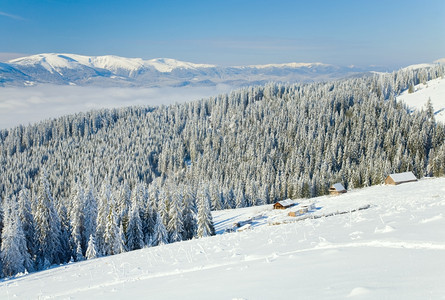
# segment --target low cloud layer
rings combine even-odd
[[[138,105],[144,105],[153,106],[191,101],[216,95],[230,91],[231,87],[224,85],[213,87],[191,87],[169,88],[105,88],[49,85],[40,85],[40,86],[21,88],[12,87],[4,88],[0,88],[0,129],[9,128],[21,124],[26,125],[50,118],[53,118],[72,113],[89,111],[96,109],[122,107]]]

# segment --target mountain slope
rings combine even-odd
[[[413,86],[414,93],[411,93],[407,90],[397,97],[397,101],[402,101],[412,108],[420,110],[422,109],[426,110],[429,98],[433,107],[435,118],[438,121],[445,123],[445,78],[438,78],[433,80]]]
[[[287,218],[296,222],[284,225],[272,226],[267,222],[261,222],[260,216],[286,215],[287,211],[272,211],[270,206],[265,206],[215,212],[214,219],[218,231],[231,226],[235,220],[245,220],[253,216],[258,216],[258,222],[263,224],[250,230],[144,249],[110,257],[106,257],[68,265],[0,282],[0,298],[47,299],[121,299],[125,297],[163,299],[289,299],[297,296],[306,299],[337,299],[352,298],[367,299],[400,298],[407,299],[438,298],[445,294],[444,251],[445,178],[436,178],[395,186],[377,186],[351,191],[344,195],[336,197],[325,196],[312,199],[316,209],[306,213],[306,217],[326,215],[337,211],[349,213],[297,221],[293,218]],[[354,212],[353,210],[368,204],[369,208]]]
[[[197,64],[164,58],[145,60],[138,58],[127,58],[109,55],[105,56],[85,56],[73,54],[46,53],[10,60],[7,65],[23,73],[23,77],[8,77],[6,72],[3,76],[5,79],[3,85],[23,85],[27,81],[38,83],[69,84],[105,86],[142,86],[146,87],[169,86],[206,86],[220,84],[229,84],[235,86],[239,86],[251,84],[259,84],[271,81],[288,82],[322,80],[335,79],[359,73],[365,71],[357,68],[347,68],[319,63],[294,63],[227,67],[205,64]]]

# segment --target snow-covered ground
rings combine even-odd
[[[440,121],[445,123],[445,78],[438,78],[433,80],[429,81],[425,84],[419,84],[415,86],[415,92],[409,94],[407,90],[397,97],[397,100],[405,102],[409,106],[415,109],[425,109],[428,99],[431,99],[432,104],[434,108],[435,116],[436,121]]]
[[[234,299],[345,299],[443,299],[445,294],[445,178],[428,179],[396,186],[376,186],[352,191],[340,196],[327,196],[306,200],[296,200],[297,205],[286,210],[273,210],[271,205],[266,206],[214,212],[214,220],[218,232],[217,236],[167,245],[66,265],[0,282],[0,299]],[[248,219],[251,223],[249,229],[239,232],[221,233],[235,224]],[[288,211],[296,211],[307,204],[309,211],[299,217],[287,217]],[[284,222],[292,222],[287,224],[273,225]]]

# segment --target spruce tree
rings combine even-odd
[[[86,239],[83,235],[85,231],[84,223],[84,204],[85,200],[83,188],[78,184],[77,189],[72,200],[71,221],[70,220],[71,234],[71,243],[74,254],[73,256],[77,258],[79,249],[80,246],[80,253],[83,253],[82,246],[82,242]]]
[[[115,210],[114,205],[114,201],[110,201],[112,202],[108,205],[108,211],[106,217],[105,229],[103,234],[104,244],[104,252],[103,250],[104,255],[112,255],[120,253],[121,243],[121,238],[119,225],[117,223],[117,219]]]
[[[21,220],[18,214],[17,208],[17,203],[16,199],[10,200],[6,198],[3,205],[3,209],[5,213],[4,220],[4,225],[1,236],[2,240],[0,256],[2,265],[2,268],[4,276],[12,276],[20,272],[24,272],[32,267],[31,257],[27,249],[26,238],[22,226]]]
[[[182,217],[183,217],[182,209],[181,205],[183,201],[183,197],[180,191],[176,190],[174,193],[172,201],[170,206],[169,213],[169,220],[167,229],[169,233],[169,238],[170,242],[174,242],[181,241],[183,238],[182,234],[184,230]]]
[[[60,254],[61,245],[60,241],[61,235],[60,220],[54,205],[54,199],[53,199],[47,178],[46,170],[42,169],[40,176],[40,181],[37,194],[37,199],[36,210],[34,214],[34,219],[36,226],[36,234],[39,248],[38,249],[38,255],[37,259],[39,268],[46,268],[53,264],[59,264],[61,261],[61,252]]]
[[[90,176],[90,181],[89,185],[88,190],[85,195],[83,211],[84,219],[84,235],[83,233],[84,240],[82,241],[83,249],[88,248],[89,238],[90,236],[95,235],[96,230],[97,208],[97,201],[94,195],[94,188],[92,185],[92,179]]]
[[[30,255],[31,259],[35,259],[35,255],[37,254],[37,246],[36,237],[35,224],[33,216],[31,207],[30,194],[28,189],[23,189],[19,192],[18,203],[18,209],[17,209],[22,225],[25,236],[28,251]],[[32,263],[31,265],[25,267],[29,272],[34,271],[34,267]]]
[[[85,256],[86,259],[91,259],[99,257],[97,252],[95,240],[93,235],[90,235],[89,239],[88,244],[87,250]]]
[[[106,245],[105,236],[107,228],[108,220],[108,215],[110,212],[110,206],[112,202],[112,197],[111,188],[109,184],[104,183],[102,186],[102,190],[99,198],[96,222],[95,235],[94,233],[95,238],[97,253],[98,251],[98,256],[104,255],[108,255],[106,249]]]
[[[162,245],[168,243],[168,233],[164,225],[161,217],[159,213],[157,211],[156,216],[156,221],[153,234],[152,241],[152,246]]]
[[[128,223],[126,235],[127,237],[127,248],[129,251],[143,248],[144,242],[143,237],[142,224],[140,216],[139,205],[137,199],[137,193],[136,188],[133,192],[131,201],[131,205],[128,218]]]
[[[213,224],[213,219],[211,214],[210,203],[210,197],[207,186],[199,189],[197,195],[198,199],[198,205],[197,228],[198,226],[197,233],[197,237],[203,237],[210,236],[215,234],[215,230]]]
[[[182,212],[183,214],[182,218],[183,226],[183,239],[185,240],[192,239],[196,234],[197,229],[196,214],[197,213],[196,209],[196,205],[194,196],[195,194],[188,188],[184,189],[186,192],[183,198],[183,202],[182,206],[183,208]]]

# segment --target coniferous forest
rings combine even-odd
[[[0,257],[3,276],[44,269],[52,265],[116,254],[140,248],[206,236],[215,234],[210,210],[235,208],[272,203],[280,199],[312,197],[326,194],[331,183],[341,182],[349,189],[380,184],[389,173],[411,170],[419,177],[445,175],[445,129],[443,124],[435,122],[432,106],[415,112],[395,100],[396,95],[412,86],[445,75],[445,66],[438,66],[419,69],[405,69],[389,74],[376,74],[330,82],[303,84],[269,84],[265,86],[243,88],[230,94],[188,103],[157,107],[134,107],[75,114],[26,126],[0,131],[0,196],[2,200]]]

